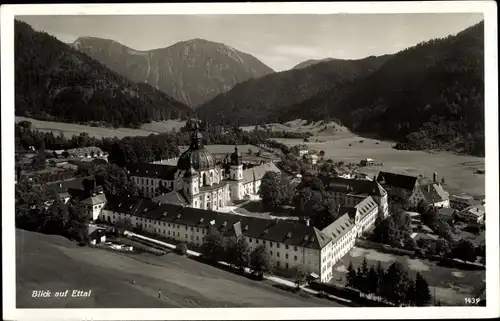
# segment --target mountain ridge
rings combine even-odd
[[[111,39],[106,39],[95,37],[80,37],[71,45],[75,48],[98,60],[111,69],[135,81],[145,82],[190,106],[195,107],[223,92],[230,90],[235,84],[253,78],[257,78],[274,72],[275,71],[251,55],[221,43],[198,38],[178,42],[166,47],[147,50],[136,50]]]
[[[196,113],[210,121],[220,121],[240,126],[287,121],[301,119],[314,121],[332,119],[341,123],[357,134],[372,135],[399,142],[398,148],[411,149],[441,149],[484,156],[484,21],[453,35],[420,43],[394,54],[385,56],[386,60],[361,73],[359,66],[353,68],[353,61],[333,60],[320,62],[304,68],[293,69],[284,73],[278,73],[237,85],[231,91],[216,97],[199,108]],[[282,85],[279,80],[272,83],[267,78],[278,78],[288,74]],[[376,59],[368,57],[365,61]]]

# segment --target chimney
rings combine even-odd
[[[433,174],[433,181],[434,183],[438,183],[438,175],[435,171]]]
[[[430,193],[430,185],[431,184],[427,185],[427,192]]]

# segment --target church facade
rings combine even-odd
[[[267,171],[281,172],[273,163],[267,163],[247,169],[243,169],[242,157],[236,145],[234,152],[230,156],[229,163],[217,164],[214,157],[203,145],[203,135],[196,129],[192,134],[190,147],[178,159],[176,166],[159,164],[134,164],[126,167],[131,178],[139,188],[144,196],[160,203],[173,204],[208,210],[221,211],[233,200],[249,199],[257,196],[261,180]]]

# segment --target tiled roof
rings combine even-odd
[[[437,184],[432,184],[424,186],[420,186],[420,188],[427,202],[431,204],[444,201],[448,199],[448,197],[446,193],[442,188],[442,187]]]
[[[55,190],[58,193],[63,193],[67,192],[71,189],[85,190],[84,189],[83,183],[85,179],[86,178],[74,178],[76,179],[67,180],[59,182],[46,184],[48,187]]]
[[[281,173],[281,171],[274,163],[271,162],[260,165],[244,170],[243,171],[243,178],[242,183],[244,184],[252,182],[261,180],[268,171],[276,172],[277,173]]]
[[[386,191],[384,189],[377,181],[349,179],[336,177],[331,177],[324,175],[320,175],[319,177],[322,181],[326,189],[336,191],[347,191],[349,190],[357,194],[367,194],[373,196],[382,196],[386,195]]]
[[[377,181],[382,185],[386,185],[403,189],[408,190],[413,190],[414,187],[417,181],[417,177],[413,176],[395,173],[385,172],[381,171],[377,177]]]
[[[441,215],[450,217],[457,212],[456,211],[456,210],[452,208],[442,207],[444,208],[439,208],[438,211],[439,215]]]
[[[89,197],[82,200],[81,201],[82,204],[85,204],[92,205],[105,203],[107,201],[106,197],[104,193],[100,193]]]
[[[375,202],[371,196],[369,196],[355,206],[355,207],[359,212],[362,220],[362,218],[363,218],[369,213],[373,210],[378,207],[377,203]]]
[[[485,214],[485,206],[483,205],[471,205],[461,211],[463,214],[463,212],[467,212],[470,214],[472,214],[479,217]]]
[[[354,227],[354,219],[353,221],[347,212],[341,216],[335,221],[321,231],[325,234],[325,235],[332,239],[334,243],[340,239]]]
[[[187,205],[187,203],[184,197],[179,192],[175,191],[171,191],[171,192],[158,196],[152,199],[153,202],[160,202],[166,204],[171,204],[183,206]]]
[[[240,222],[243,235],[252,238],[258,238],[263,240],[316,249],[320,249],[322,244],[331,240],[325,235],[320,233],[313,227],[300,222],[296,222],[284,220],[271,220],[252,217],[247,217],[224,213],[179,206],[170,204],[159,204],[145,199],[135,200],[136,205],[131,205],[130,212],[134,215],[150,219],[172,223],[176,223],[194,227],[206,228],[210,228],[210,222],[214,220],[214,227],[225,234],[230,234],[235,235],[234,224]],[[117,200],[109,201],[104,209],[114,211],[122,209],[118,206]]]
[[[153,178],[167,180],[175,180],[175,174],[177,170],[176,166],[165,165],[159,164],[153,164],[140,163],[136,164],[131,164],[126,167],[130,172],[130,176]]]

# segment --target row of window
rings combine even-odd
[[[285,254],[285,259],[288,259],[289,257],[288,253]],[[276,252],[276,256],[279,257],[280,257],[280,252]],[[298,261],[296,260],[298,259],[296,255],[294,255],[294,261]],[[271,257],[273,254],[273,253],[271,250],[270,253]]]
[[[280,243],[275,242],[276,248],[280,248]],[[269,241],[269,246],[272,248],[274,244],[273,242]],[[250,238],[248,239],[249,243],[252,243],[254,239]],[[287,250],[289,249],[289,245],[285,244],[285,249]],[[268,244],[267,243],[267,241],[263,240],[262,243],[264,245]],[[298,247],[296,246],[294,246],[294,251],[298,251]],[[259,239],[255,239],[255,243],[258,244],[259,244]]]

